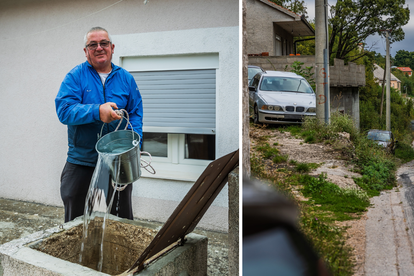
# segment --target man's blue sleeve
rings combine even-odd
[[[77,79],[72,72],[67,74],[61,85],[59,91],[55,100],[56,111],[59,119],[61,123],[68,125],[78,125],[91,123],[100,119],[99,114],[99,108],[100,104],[82,104],[82,97],[83,93],[78,77]]]

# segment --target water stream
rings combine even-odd
[[[83,255],[88,255],[88,250],[94,250],[99,245],[99,258],[96,270],[102,272],[103,260],[105,230],[107,221],[112,208],[112,207],[116,192],[118,196],[117,206],[119,203],[120,192],[117,192],[118,185],[116,184],[118,181],[120,173],[120,164],[118,155],[104,154],[99,154],[97,163],[90,185],[87,197],[85,202],[85,206],[83,226],[83,237],[81,247],[81,251],[79,255],[79,263],[82,265],[87,261],[83,259]],[[108,164],[114,164],[116,174],[114,186],[115,188],[111,195],[110,191],[112,183],[111,176],[109,175]],[[98,217],[102,217],[103,214],[103,220],[101,224],[94,218]],[[93,229],[89,229],[92,220],[93,222]],[[96,231],[97,227],[101,231]]]
[[[83,265],[93,259],[97,261],[98,264],[96,269],[101,272],[104,264],[104,250],[112,250],[111,248],[104,249],[104,241],[106,224],[111,210],[115,195],[118,191],[118,196],[114,215],[119,216],[119,204],[121,191],[126,187],[125,183],[131,183],[137,180],[140,176],[141,161],[140,156],[141,153],[147,154],[150,158],[149,162],[144,161],[145,165],[143,167],[150,173],[155,174],[155,170],[151,167],[151,155],[147,152],[139,152],[139,146],[140,138],[138,134],[134,132],[132,126],[129,121],[129,114],[124,110],[120,110],[119,113],[122,117],[115,131],[102,137],[97,143],[98,159],[91,181],[85,204],[83,227],[83,236],[79,258],[79,263]],[[124,130],[117,131],[120,126],[123,119],[126,119],[127,123]],[[131,130],[126,130],[128,125],[131,125]],[[114,255],[118,248],[114,248]],[[95,259],[99,254],[99,260]],[[101,137],[104,124],[101,130]],[[113,256],[115,260],[117,256]]]

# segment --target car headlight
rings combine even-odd
[[[273,105],[275,106],[271,105],[263,105],[261,109],[264,110],[277,111],[281,111],[283,110],[281,106]]]
[[[316,111],[316,107],[310,107],[309,109],[308,107],[307,113],[315,113]]]

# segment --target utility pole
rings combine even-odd
[[[329,55],[328,42],[329,44],[328,35],[327,12],[327,0],[316,0],[315,3],[315,61],[316,69],[315,67],[316,83],[316,117],[322,122],[329,123],[330,110],[329,109]]]
[[[387,70],[386,77],[386,129],[387,131],[391,131],[390,112],[390,64],[390,54],[389,35],[389,30],[385,30],[386,32],[386,66]]]

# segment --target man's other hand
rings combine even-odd
[[[100,120],[105,123],[109,123],[115,120],[117,120],[121,119],[121,116],[117,115],[114,110],[114,109],[118,109],[118,108],[116,104],[112,102],[107,102],[107,103],[100,105],[99,110]]]

